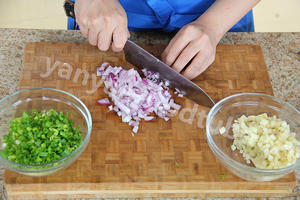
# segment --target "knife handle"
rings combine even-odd
[[[69,0],[65,0],[64,5],[65,12],[68,17],[71,17],[75,19],[75,15],[74,8],[75,3]]]
[[[64,7],[65,12],[66,16],[70,17],[74,19],[74,27],[73,29],[75,30],[79,30],[79,27],[77,23],[76,24],[76,19],[74,9],[75,3],[70,0],[65,0],[63,7]]]

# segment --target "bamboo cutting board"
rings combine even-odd
[[[179,119],[179,114],[168,122],[158,119],[148,122],[141,123],[138,134],[132,138],[130,128],[127,124],[122,123],[119,117],[104,106],[97,105],[96,100],[105,97],[102,84],[97,90],[96,85],[100,83],[100,78],[95,76],[97,66],[105,62],[109,62],[114,65],[131,67],[125,60],[123,53],[101,52],[88,44],[64,43],[28,43],[25,52],[25,59],[20,88],[49,87],[56,88],[67,91],[77,96],[86,104],[90,111],[93,119],[93,129],[89,145],[79,159],[67,168],[53,175],[39,178],[28,177],[6,170],[5,175],[5,182],[9,198],[14,199],[34,198],[127,197],[186,197],[209,196],[285,196],[290,194],[296,182],[294,173],[275,181],[259,183],[242,180],[229,172],[218,162],[210,150],[206,141],[204,122],[198,119],[202,108],[198,106],[195,118],[190,124]],[[216,101],[232,94],[243,92],[257,92],[269,94],[273,93],[260,46],[248,45],[219,45],[217,49],[216,60],[205,73],[198,77],[195,81],[200,86]],[[159,55],[163,49],[162,45],[143,46],[155,55]],[[175,98],[175,101],[180,103],[185,108],[193,108],[196,104],[186,99]]]

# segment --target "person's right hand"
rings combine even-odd
[[[130,36],[127,25],[127,18],[126,13],[123,8],[117,0],[76,0],[75,7],[75,11],[76,21],[80,28],[81,33],[84,37],[88,38],[90,44],[94,46],[98,46],[99,49],[103,51],[107,51],[111,45],[113,51],[121,51],[123,48],[127,40]]]

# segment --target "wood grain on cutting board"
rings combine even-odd
[[[102,84],[97,90],[95,86],[101,79],[95,76],[96,72],[96,67],[105,62],[120,66],[133,67],[125,61],[124,53],[101,52],[96,48],[84,43],[28,43],[25,51],[25,59],[20,88],[50,87],[67,91],[79,97],[87,106],[91,113],[93,121],[93,129],[89,145],[82,155],[69,167],[55,174],[46,177],[36,178],[28,177],[6,170],[5,175],[6,188],[10,198],[42,198],[93,197],[156,197],[177,196],[184,197],[207,196],[284,196],[290,194],[296,183],[295,177],[293,173],[275,181],[269,182],[251,182],[240,179],[225,169],[216,159],[210,150],[206,141],[204,122],[199,121],[199,114],[203,108],[199,106],[192,124],[184,122],[177,116],[166,122],[160,119],[141,123],[137,136],[131,137],[131,127],[121,121],[115,113],[109,112],[107,106],[96,105],[96,100],[106,97]],[[260,46],[248,45],[219,45],[217,49],[216,60],[205,73],[200,76],[194,81],[210,95],[216,102],[225,97],[239,92],[257,92],[269,94],[273,94],[262,52]],[[164,45],[149,45],[144,47],[155,55],[160,55]],[[185,108],[193,108],[196,103],[184,98],[174,98]],[[52,72],[47,74],[47,67],[57,66]],[[66,75],[66,65],[73,70],[70,74]],[[220,176],[226,174],[225,179]],[[87,71],[86,76],[82,70]]]

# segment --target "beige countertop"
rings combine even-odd
[[[222,44],[253,44],[260,45],[262,48],[275,96],[287,101],[300,110],[300,32],[296,33],[227,33],[221,41]],[[23,58],[25,45],[29,42],[38,42],[42,41],[55,42],[88,42],[82,37],[78,31],[54,30],[42,30],[20,29],[0,29],[0,98],[17,90],[21,71],[23,66]],[[149,32],[147,33],[132,33],[131,39],[138,42],[153,43],[167,43],[170,39],[170,34]],[[296,195],[299,194],[300,185],[298,183],[293,197],[287,199],[296,199]],[[297,180],[300,180],[300,169],[296,170]],[[3,183],[3,177],[0,177],[0,182]],[[4,174],[1,169],[0,174]],[[0,191],[3,190],[1,185]]]

